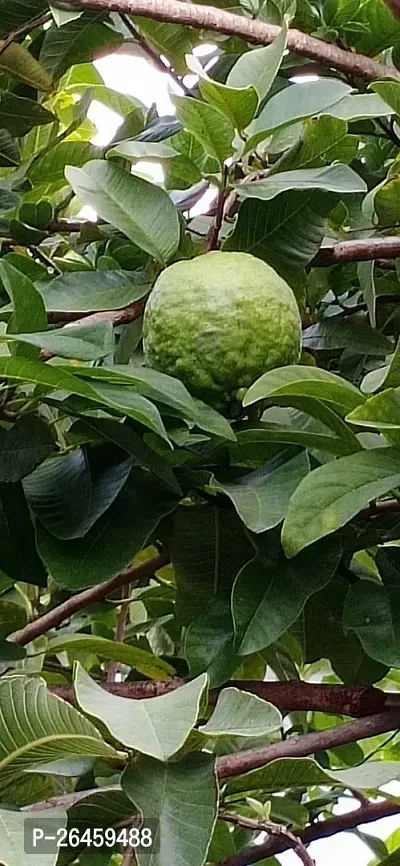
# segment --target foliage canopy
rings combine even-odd
[[[277,866],[276,855],[290,846],[304,866],[312,866],[308,843],[348,828],[370,848],[371,866],[399,864],[399,832],[384,842],[359,830],[359,825],[400,812],[399,800],[378,791],[400,777],[400,71],[400,11],[396,0],[243,0],[235,7],[223,0],[214,8],[168,3],[153,18],[140,0],[78,0],[57,4],[41,0],[0,0],[0,862],[5,866],[130,866],[204,866]],[[142,320],[147,298],[164,267],[218,250],[250,253],[273,267],[294,291],[302,320],[301,362],[264,372],[224,415],[192,394],[181,381],[143,365]],[[143,54],[175,83],[174,114],[167,117],[106,85],[93,61],[116,50]],[[119,114],[121,123],[107,146],[94,144],[96,129],[87,115],[93,100]],[[66,845],[28,851],[27,834],[46,821],[65,832]],[[334,818],[338,798],[358,797],[357,811]],[[149,160],[163,165],[164,181],[156,184],[145,170]],[[216,192],[209,212],[192,215],[207,189]],[[215,46],[207,61],[193,49],[210,41]],[[83,219],[82,206],[94,208],[97,219]]]

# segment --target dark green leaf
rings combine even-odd
[[[119,270],[108,271],[80,271],[63,274],[50,281],[41,281],[37,283],[37,289],[41,292],[47,311],[86,312],[121,308],[144,297],[151,288],[145,273]]]
[[[0,534],[1,538],[0,557],[0,570],[14,580],[42,586],[46,584],[46,573],[42,562],[37,554],[34,529],[21,483],[0,483]]]
[[[28,475],[54,451],[55,444],[52,432],[50,428],[43,419],[34,415],[26,415],[17,419],[8,431],[0,427],[0,482],[15,482]]]
[[[0,126],[8,130],[10,134],[18,137],[25,135],[33,128],[55,122],[57,117],[39,103],[27,98],[16,95],[10,92],[3,97],[0,102]]]
[[[102,23],[102,15],[88,12],[76,19],[71,20],[60,28],[53,24],[46,32],[40,54],[41,63],[54,79],[60,78],[70,67],[77,63],[87,62],[106,53],[111,53],[118,48],[122,40],[121,35]]]

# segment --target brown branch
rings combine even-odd
[[[272,836],[278,837],[285,845],[285,847],[293,849],[304,866],[315,866],[315,862],[310,856],[301,838],[282,826],[269,821],[259,821],[248,818],[232,813],[227,812],[223,812],[218,815],[219,819],[243,828],[252,830],[259,833],[265,832]]]
[[[338,727],[332,728],[317,732],[293,737],[268,746],[244,751],[224,756],[217,760],[217,771],[220,779],[229,778],[264,766],[274,760],[285,757],[306,757],[317,752],[327,750],[394,730],[400,729],[400,710],[392,710],[363,718]]]
[[[400,236],[392,236],[394,237],[372,238],[339,242],[331,246],[322,247],[311,262],[312,266],[324,267],[336,264],[340,264],[352,262],[391,258],[395,258],[400,256]]]
[[[173,82],[178,86],[185,95],[192,96],[191,91],[183,82],[181,77],[176,72],[174,68],[167,63],[165,63],[161,56],[148,44],[146,40],[125,14],[121,14],[120,17],[123,23],[133,37],[144,53],[158,70],[164,74],[168,74]]]
[[[226,191],[225,186],[219,190],[215,214],[213,223],[208,233],[206,240],[205,251],[208,252],[218,249],[218,244],[219,234],[221,229],[224,217],[224,205],[226,197]],[[226,171],[225,173],[225,180],[226,178]]]
[[[370,823],[385,817],[389,817],[400,813],[400,803],[385,801],[386,802],[370,803],[348,813],[315,823],[303,830],[299,830],[297,834],[304,844],[309,844],[314,841],[333,836],[338,833],[351,830],[363,824]],[[286,840],[282,839],[269,839],[265,843],[247,848],[219,862],[216,866],[249,866],[281,853],[289,847]]]
[[[254,44],[270,44],[280,31],[278,26],[237,15],[215,7],[186,2],[182,0],[69,0],[70,6],[82,9],[90,9],[100,12],[106,11],[143,16],[155,20],[179,24],[240,37]],[[368,80],[385,77],[400,78],[400,74],[393,68],[389,68],[368,57],[346,50],[303,33],[292,28],[288,33],[287,47],[290,51],[320,62],[329,67],[337,69]]]
[[[118,310],[111,310],[91,312],[84,313],[80,312],[56,311],[48,312],[47,316],[49,324],[69,323],[90,325],[102,321],[109,321],[114,327],[133,322],[142,315],[144,308],[145,300],[136,302]]]
[[[60,605],[14,633],[9,640],[19,645],[23,646],[52,629],[58,626],[74,614],[103,599],[114,591],[130,582],[135,583],[141,583],[147,580],[156,572],[170,562],[168,557],[165,553],[160,553],[140,566],[127,568],[114,578],[106,582],[88,589],[72,597]]]
[[[240,680],[227,682],[224,687],[233,687],[253,694],[272,703],[283,712],[306,711],[316,711],[359,718],[382,712],[387,709],[397,709],[400,713],[400,693],[386,693],[373,687],[355,686],[350,687],[339,685],[312,683],[299,681],[273,682]],[[180,687],[185,683],[185,679],[176,677],[166,682],[142,681],[137,682],[109,683],[102,686],[109,692],[128,699],[139,700],[159,696]],[[73,702],[74,698],[72,686],[54,686],[51,691],[69,702]],[[210,692],[210,702],[215,703],[220,689],[215,689]]]
[[[25,22],[19,27],[9,33],[5,39],[0,42],[0,54],[4,52],[11,43],[16,41],[25,36],[35,28],[44,24],[52,18],[52,12],[45,12]]]
[[[395,513],[400,511],[400,501],[395,499],[372,503],[358,514],[357,517],[362,519],[369,520],[374,517],[380,515]]]

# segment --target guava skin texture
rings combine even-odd
[[[260,375],[273,368],[298,362],[301,348],[301,321],[295,296],[284,280],[265,262],[247,253],[214,251],[191,260],[180,261],[166,268],[157,279],[146,306],[143,325],[144,348],[146,365],[180,379],[193,395],[214,406],[221,407],[231,402],[239,389],[249,387]]]

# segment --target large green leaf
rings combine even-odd
[[[46,573],[42,562],[37,553],[34,528],[21,483],[16,481],[15,483],[0,483],[0,535],[1,539],[0,556],[0,570],[13,580],[25,582],[42,586],[46,584]]]
[[[282,532],[282,543],[287,556],[292,557],[316,540],[334,532],[347,523],[374,499],[386,493],[400,484],[400,449],[383,447],[362,451],[343,457],[317,468],[301,481],[290,501]]]
[[[177,601],[176,616],[186,625],[203,613],[205,607],[210,599],[219,594],[228,594],[239,569],[252,555],[252,549],[245,536],[240,521],[234,513],[209,505],[181,505],[174,515],[170,537],[170,552],[177,583]]]
[[[265,98],[271,87],[280,66],[286,45],[287,35],[287,28],[283,26],[281,31],[271,44],[263,48],[251,49],[241,55],[233,66],[228,75],[226,83],[230,88],[241,88],[251,86],[255,89],[261,101]]]
[[[337,103],[351,92],[351,88],[336,79],[322,78],[317,81],[293,85],[271,97],[257,118],[249,128],[249,138],[246,146],[247,150],[251,150],[261,141],[274,131],[296,122],[319,114],[325,109]]]
[[[389,116],[394,113],[390,106],[382,99],[378,96],[373,94],[360,94],[356,94],[347,96],[324,111],[323,113],[342,120],[349,121],[354,121],[369,118]]]
[[[0,261],[0,278],[11,300],[13,312],[8,324],[7,335],[15,335],[25,332],[30,333],[45,330],[47,326],[47,317],[42,298],[29,278],[14,267],[9,262]],[[27,357],[35,358],[39,356],[39,350],[28,341],[28,346],[14,345],[14,353]]]
[[[67,167],[65,173],[74,191],[85,205],[91,206],[99,216],[124,233],[131,241],[154,257],[161,264],[166,264],[178,248],[180,233],[178,214],[169,197],[161,188],[137,176],[131,175],[118,166],[102,160],[93,160],[83,168]]]
[[[100,271],[81,271],[62,274],[50,281],[46,280],[37,282],[36,286],[42,295],[45,306],[48,311],[86,312],[102,310],[119,309],[144,297],[150,289],[150,284],[147,277],[144,273],[119,270],[115,271]]]
[[[364,403],[365,398],[355,386],[338,376],[322,369],[298,365],[292,365],[271,371],[259,378],[249,389],[244,398],[243,403],[246,407],[265,399],[284,403],[286,397],[290,406],[290,397],[309,397],[324,401],[332,408],[341,414],[345,414],[360,405]]]
[[[101,658],[105,658],[120,662],[147,677],[161,680],[165,680],[176,671],[166,662],[158,658],[154,655],[138,647],[117,641],[109,640],[100,636],[87,634],[73,633],[51,639],[46,648],[47,653],[56,655],[62,652],[67,652],[70,658],[82,657],[82,652],[95,654]],[[104,699],[104,693],[88,676],[83,668],[79,670],[82,678],[86,677],[95,689],[99,689]],[[97,715],[82,707],[83,711],[90,715]],[[116,736],[116,740],[122,741],[121,737]]]
[[[0,338],[0,342],[7,342],[23,344],[24,349],[34,347],[47,353],[64,358],[76,359],[88,361],[95,361],[111,354],[115,344],[112,324],[107,321],[99,321],[89,325],[82,323],[78,325],[68,325],[59,329],[25,334],[21,333],[12,334],[8,333]],[[39,295],[41,305],[43,303]]]
[[[220,596],[210,597],[209,603],[204,606],[202,614],[195,620],[190,623],[185,636],[185,657],[189,666],[191,677],[206,671],[209,677],[211,687],[216,687],[221,685],[229,679],[237,668],[241,661],[235,650],[234,643],[234,630],[230,598],[222,592]]]
[[[366,184],[358,174],[346,165],[335,164],[320,168],[307,168],[291,171],[285,171],[274,174],[264,179],[244,182],[236,186],[240,198],[254,198],[267,201],[288,190],[312,190],[316,189],[341,195],[363,193],[367,191]]]
[[[344,348],[362,355],[385,356],[392,351],[393,345],[389,338],[378,330],[368,327],[368,324],[361,326],[335,317],[335,320],[328,319],[311,326],[303,332],[303,346],[316,351],[325,350],[330,351]]]
[[[231,481],[221,482],[214,479],[211,485],[212,489],[225,493],[232,501],[239,516],[250,530],[256,533],[263,532],[276,526],[285,516],[290,498],[303,477],[309,472],[309,461],[307,456],[304,452],[293,456],[285,451],[265,464],[262,469],[244,476],[237,482]]]
[[[209,78],[196,56],[190,56],[188,60],[188,66],[193,73],[199,76],[201,94],[208,103],[216,108],[229,119],[236,129],[243,130],[252,120],[256,111],[259,101],[256,90],[251,85],[242,88],[229,86]]]
[[[43,419],[33,415],[26,415],[17,419],[9,430],[0,427],[0,482],[15,482],[28,475],[54,451],[55,447],[54,437],[50,428]]]
[[[177,116],[182,124],[202,145],[207,153],[217,159],[221,166],[226,159],[232,155],[233,151],[234,126],[231,121],[216,107],[191,97],[175,96],[174,100]]]
[[[33,128],[55,122],[57,117],[41,104],[25,97],[19,96],[9,92],[0,100],[0,127],[4,127],[13,135],[18,137],[25,135]]]
[[[353,135],[347,135],[347,126],[346,122],[327,115],[323,115],[316,119],[312,118],[304,123],[300,140],[293,145],[278,161],[272,170],[272,175],[284,171],[322,165],[328,160],[332,161],[336,159],[342,160],[347,162],[354,158],[358,143],[358,138]],[[350,160],[343,158],[348,155],[352,156]]]
[[[83,538],[71,540],[60,540],[52,536],[42,527],[38,525],[38,546],[41,555],[57,583],[72,590],[94,585],[113,577],[131,562],[134,557],[146,544],[162,518],[174,510],[177,500],[160,489],[159,485],[143,471],[135,468],[112,505],[100,518]]]
[[[70,539],[84,536],[101,516],[112,504],[126,482],[132,463],[130,459],[107,459],[107,454],[76,449],[71,452],[47,461],[35,470],[24,482],[24,488],[30,507],[35,515],[51,534],[60,539]]]
[[[238,652],[244,655],[263,649],[276,641],[299,616],[308,598],[327,584],[334,574],[340,559],[340,544],[338,540],[320,542],[311,549],[300,554],[290,561],[284,557],[277,535],[270,535],[260,547],[260,554],[242,568],[236,579],[233,592],[232,605]]]
[[[102,23],[102,14],[88,12],[78,18],[71,20],[59,28],[55,23],[46,31],[40,54],[41,63],[54,79],[60,78],[72,65],[89,61],[103,54],[111,53],[118,48],[122,41],[122,36],[118,33]]]
[[[48,692],[43,681],[21,676],[7,678],[0,683],[0,701],[7,715],[0,718],[0,753],[1,785],[5,786],[11,782],[14,776],[27,770],[75,756],[112,758],[116,757],[116,752],[111,746],[104,742],[98,730],[74,708]]]
[[[64,179],[64,171],[66,165],[79,166],[83,165],[87,162],[96,158],[99,153],[99,149],[89,142],[67,140],[69,141],[62,141],[49,150],[45,149],[45,153],[37,155],[28,171],[28,176],[32,184],[51,183]]]
[[[253,695],[234,688],[224,688],[218,697],[217,703],[213,712],[206,724],[200,729],[203,734],[211,737],[228,736],[264,736],[280,729],[282,725],[282,717],[278,710],[271,704]]]
[[[25,607],[13,600],[9,600],[9,595],[6,593],[0,596],[0,639],[2,642],[12,633],[26,625],[27,619],[27,612]],[[14,646],[10,642],[10,647]]]
[[[204,863],[216,820],[217,810],[217,787],[214,768],[214,759],[209,755],[201,754],[187,757],[182,761],[168,764],[160,762],[148,757],[140,757],[136,765],[125,769],[121,783],[124,791],[141,811],[146,827],[151,828],[153,843],[151,847],[142,846],[136,850],[138,866],[170,866],[174,861],[184,866],[200,866]]]
[[[326,230],[326,219],[334,204],[336,198],[333,194],[314,190],[310,191],[289,190],[280,194],[277,198],[267,202],[256,199],[247,199],[241,204],[235,228],[223,246],[224,249],[235,250],[252,253],[277,268],[304,268],[313,259],[320,247]]]
[[[202,697],[207,687],[207,676],[203,675],[179,688],[159,697],[132,700],[108,694],[92,680],[80,665],[76,671],[74,688],[77,701],[83,712],[102,722],[114,738],[130,748],[165,762],[182,748],[197,721]]]
[[[44,819],[38,816],[32,817],[21,811],[14,811],[10,809],[0,809],[0,842],[2,862],[3,866],[21,866],[21,861],[27,866],[56,866],[59,854],[59,837],[56,833],[67,826],[67,814],[61,808],[46,810]],[[50,838],[50,845],[47,841],[45,853],[33,831],[37,829],[42,829]]]

